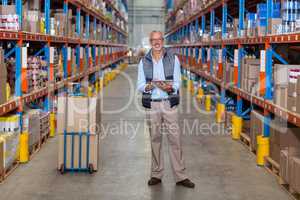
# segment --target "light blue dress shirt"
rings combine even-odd
[[[163,60],[162,58],[157,62],[153,59],[152,58],[153,64],[153,80],[158,81],[166,81],[165,77],[163,65]],[[180,89],[181,83],[181,75],[180,64],[179,60],[177,56],[175,56],[175,62],[173,80],[173,88],[176,94],[179,89]],[[138,68],[138,75],[137,88],[142,94],[145,90],[146,85],[146,81],[143,67],[143,63],[141,59]],[[151,98],[154,99],[166,99],[168,98],[168,94],[164,91],[158,88],[154,88],[151,93]]]

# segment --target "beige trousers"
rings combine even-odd
[[[178,122],[178,108],[170,108],[169,101],[164,101],[160,102],[151,102],[151,109],[148,109],[146,115],[150,131],[151,145],[152,153],[151,176],[157,178],[161,179],[163,177],[164,163],[162,147],[162,142],[163,134],[166,134],[167,136],[169,147],[169,154],[172,168],[176,182],[186,179],[184,161],[182,153],[181,141],[180,136],[180,130]]]

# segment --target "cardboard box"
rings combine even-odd
[[[23,119],[23,131],[28,133],[29,135],[29,146],[31,150],[33,146],[34,145],[40,141],[40,131],[41,133],[40,126],[40,111],[38,110],[32,110],[24,114]]]
[[[266,34],[266,26],[257,26],[257,35],[261,37],[261,36],[265,36]]]
[[[8,168],[18,159],[19,143],[19,133],[10,133],[8,132],[4,134],[0,133],[0,172],[3,172]]]
[[[298,84],[294,83],[289,82],[288,87],[288,96],[292,97],[296,97],[297,95],[297,85]]]
[[[14,5],[0,5],[0,15],[2,22],[0,25],[0,29],[13,30],[18,31],[20,27],[19,26],[18,16],[16,13],[16,6]]]
[[[296,111],[299,115],[300,113],[300,94],[298,94],[297,99],[296,107]]]
[[[288,96],[287,101],[287,109],[293,112],[296,112],[296,104],[297,98],[295,97]]]
[[[289,164],[288,160],[289,162],[288,155],[288,150],[281,150],[280,153],[280,173],[279,173],[281,178],[287,183],[289,183]]]
[[[290,187],[295,191],[298,193],[300,193],[300,157],[293,157],[291,160],[291,180]]]
[[[279,145],[272,142],[270,142],[270,156],[275,162],[280,163],[280,152],[281,150]]]
[[[257,145],[256,138],[257,136],[262,134],[263,132],[263,117],[262,113],[261,113],[257,111],[253,110],[251,113],[250,120],[250,133],[251,145],[252,149],[256,150],[257,149]]]
[[[28,8],[31,10],[40,10],[41,6],[40,8],[40,0],[32,0],[28,1]]]
[[[0,48],[0,104],[2,104],[6,102],[7,100],[6,88],[7,78],[7,71],[6,64],[4,62],[4,52],[2,48]]]
[[[282,32],[282,18],[272,18],[270,19],[269,20],[269,29],[268,29],[270,32],[270,34],[281,34]]]
[[[90,130],[90,134],[99,134],[101,129],[101,117],[100,102],[100,98],[94,97],[58,97],[58,111],[57,115],[58,119],[57,127],[57,131],[59,134],[63,134],[65,129],[69,133],[73,132],[78,133],[86,133]]]
[[[297,83],[297,93],[299,97],[300,95],[300,76],[298,76]]]
[[[274,99],[275,104],[278,105],[283,108],[287,108],[288,94],[288,88],[283,86],[282,88],[280,85],[276,85],[278,86],[275,86],[275,90]]]
[[[16,14],[16,6],[14,5],[0,5],[0,15],[11,15]]]
[[[66,141],[64,141],[65,137],[64,135],[59,135],[59,147],[58,164],[58,168],[59,170],[64,163],[64,144],[66,144],[66,159],[65,157],[66,162],[65,164],[66,168],[71,168],[72,166],[71,159],[72,161],[72,153],[73,153],[73,163],[73,168],[87,168],[91,163],[93,166],[95,171],[99,170],[98,169],[99,159],[99,139],[98,135],[90,135],[89,137],[86,135],[82,135],[81,138],[81,156],[80,153],[80,136],[76,134],[73,136],[70,135],[66,136]],[[89,159],[87,157],[87,151],[89,151]],[[74,152],[73,152],[72,151],[72,144],[74,148]],[[87,144],[89,141],[89,147]],[[89,161],[87,164],[87,158]],[[75,143],[72,143],[72,139],[73,141]],[[79,162],[81,162],[81,166],[80,164]]]
[[[27,13],[28,29],[29,32],[36,33],[40,33],[40,20],[41,16],[39,10],[28,10]]]

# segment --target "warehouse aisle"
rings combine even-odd
[[[181,200],[185,199],[222,200],[285,200],[290,198],[280,187],[275,178],[263,169],[256,166],[254,155],[250,154],[240,143],[231,140],[218,126],[213,126],[212,130],[213,134],[209,134],[207,126],[202,125],[213,120],[213,116],[198,113],[192,109],[192,113],[188,114],[186,109],[191,105],[191,100],[183,95],[183,100],[180,119],[183,129],[194,128],[193,134],[187,134],[183,136],[183,145],[185,158],[189,176],[196,184],[196,189],[188,189],[175,186],[174,180],[172,176],[168,157],[165,157],[166,165],[166,171],[162,186],[147,187],[150,165],[150,149],[148,133],[144,123],[144,114],[138,111],[133,102],[123,111],[111,113],[129,102],[130,97],[137,97],[132,95],[126,76],[120,76],[104,89],[104,106],[106,113],[103,117],[103,127],[104,133],[101,142],[101,170],[94,175],[69,173],[61,176],[56,170],[57,156],[57,138],[49,140],[45,147],[26,165],[20,166],[0,187],[0,200],[60,200],[89,200],[102,199],[119,200],[128,199],[132,200],[151,199]],[[137,66],[130,66],[126,72],[132,79],[135,86]]]

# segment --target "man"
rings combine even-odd
[[[162,32],[154,31],[150,35],[150,41],[152,48],[141,60],[139,64],[138,75],[138,81],[137,86],[139,91],[143,94],[142,101],[143,105],[146,109],[146,116],[149,124],[151,143],[152,155],[151,176],[148,185],[155,185],[160,183],[163,176],[164,164],[162,148],[162,125],[164,122],[167,132],[167,137],[170,149],[170,153],[171,163],[176,182],[176,185],[179,185],[190,188],[194,188],[195,184],[190,181],[186,176],[180,138],[180,131],[178,121],[178,116],[179,92],[181,81],[180,63],[176,56],[168,50],[163,47],[164,41]]]

